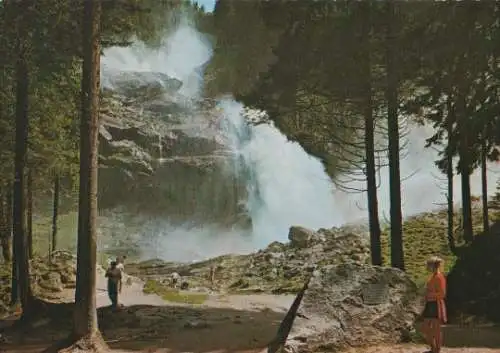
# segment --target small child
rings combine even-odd
[[[126,258],[126,256],[124,255],[122,256],[118,256],[116,259],[116,267],[121,273],[123,278],[124,268],[124,262]],[[120,284],[118,290],[120,294],[122,290],[122,281],[120,281]]]
[[[179,284],[181,277],[177,272],[173,272],[172,274],[171,272],[171,283],[173,288],[177,288]]]
[[[124,256],[119,256],[116,258],[117,268],[121,271],[123,272],[124,270],[124,262],[126,258],[125,254]]]

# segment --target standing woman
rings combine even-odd
[[[424,320],[423,323],[423,332],[427,343],[431,348],[431,353],[440,353],[441,348],[443,341],[443,336],[441,330],[441,325],[447,322],[446,308],[444,300],[446,296],[446,281],[445,277],[441,271],[443,260],[438,257],[434,256],[427,261],[427,269],[432,273],[427,283],[426,294],[425,298],[426,304],[422,315]]]

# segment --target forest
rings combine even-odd
[[[214,93],[229,91],[246,103],[268,111],[271,118],[290,139],[297,141],[311,154],[322,160],[328,173],[334,180],[359,163],[364,165],[370,224],[373,264],[381,264],[379,215],[377,208],[376,173],[379,150],[374,137],[379,126],[385,133],[387,140],[387,158],[390,170],[391,200],[391,265],[404,269],[402,246],[402,225],[399,163],[402,116],[407,116],[416,123],[434,125],[437,133],[428,139],[428,147],[438,146],[441,158],[436,163],[448,179],[449,235],[450,246],[455,248],[452,178],[459,173],[462,183],[462,239],[469,243],[473,237],[471,207],[470,174],[477,168],[482,168],[484,228],[488,229],[487,161],[498,161],[499,124],[498,111],[498,5],[493,3],[456,2],[418,3],[320,2],[316,3],[262,2],[260,6],[256,2],[217,2],[213,23],[218,45],[211,65],[217,78],[209,82],[207,90]],[[239,65],[231,65],[235,57],[252,57],[256,52],[261,53],[252,61],[239,60]],[[232,31],[225,30],[226,25],[232,26]]]
[[[405,269],[400,163],[405,124],[433,125],[436,133],[427,139],[427,147],[439,149],[440,160],[434,161],[447,180],[447,240],[452,253],[472,245],[474,237],[470,175],[478,168],[481,172],[482,188],[481,203],[483,232],[487,233],[492,225],[490,213],[495,195],[488,195],[488,163],[498,163],[500,155],[500,6],[498,2],[294,1],[254,1],[218,0],[212,14],[184,0],[118,0],[98,1],[27,0],[17,1],[0,1],[1,24],[0,87],[0,239],[5,263],[11,264],[12,278],[11,301],[22,305],[22,320],[28,320],[37,309],[37,302],[30,288],[30,260],[33,256],[33,217],[39,207],[53,206],[52,251],[57,249],[57,221],[60,199],[73,197],[73,207],[78,209],[78,263],[75,320],[71,345],[76,341],[99,345],[95,298],[95,270],[96,266],[99,79],[100,53],[109,46],[128,46],[135,37],[155,48],[172,27],[172,19],[180,9],[191,16],[200,31],[208,35],[214,48],[214,54],[205,71],[205,95],[213,99],[229,93],[248,106],[263,110],[289,140],[298,142],[308,153],[320,159],[332,180],[342,186],[347,178],[362,178],[368,198],[371,264]],[[390,183],[390,259],[384,261],[376,177],[382,159],[388,164]],[[461,180],[461,213],[457,220],[454,210],[453,179],[456,174]],[[352,176],[349,172],[360,167],[364,175]]]

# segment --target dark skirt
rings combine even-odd
[[[422,316],[424,317],[422,318],[433,319],[439,319],[440,317],[439,313],[439,309],[437,301],[429,301],[427,302],[426,302]]]

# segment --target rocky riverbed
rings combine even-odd
[[[264,249],[247,255],[226,255],[191,264],[168,263],[156,260],[127,265],[128,272],[160,286],[171,287],[173,274],[179,274],[186,287],[191,291],[232,295],[246,295],[260,293],[267,295],[298,294],[300,300],[296,309],[290,311],[281,326],[289,326],[290,331],[284,345],[287,352],[310,352],[321,351],[326,347],[331,350],[352,346],[394,342],[411,339],[414,322],[421,309],[421,298],[416,285],[400,270],[369,266],[369,247],[367,235],[357,227],[312,230],[296,226],[289,229],[289,243],[274,242]],[[308,283],[307,290],[303,288]]]
[[[169,286],[172,273],[177,273],[188,283],[190,288],[196,288],[200,290],[235,293],[297,293],[302,287],[311,271],[317,267],[347,263],[352,263],[361,265],[369,263],[369,246],[367,238],[363,232],[356,234],[356,229],[347,227],[328,229],[322,229],[315,231],[300,227],[291,227],[289,234],[290,241],[286,243],[274,242],[262,250],[246,255],[235,255],[229,254],[194,263],[171,263],[158,260],[152,260],[127,265],[127,270],[130,274],[138,276],[147,280],[155,280]]]

